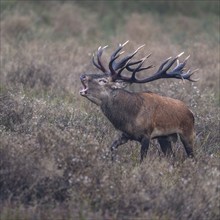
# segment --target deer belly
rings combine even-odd
[[[162,129],[154,128],[153,132],[152,132],[150,137],[153,138],[161,136],[166,136],[171,134],[178,133],[180,132],[178,128],[167,129],[166,131],[166,129]]]

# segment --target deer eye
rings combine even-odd
[[[103,78],[101,79],[100,79],[97,81],[101,84],[106,84],[107,82],[107,80]]]

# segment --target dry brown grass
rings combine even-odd
[[[23,34],[27,34],[29,30],[30,32],[31,26],[31,21],[29,16],[24,16],[17,14],[19,15],[14,15],[10,17],[7,21],[2,21],[1,26],[1,30],[3,34],[4,37],[8,38],[17,36],[18,37],[21,33]]]
[[[166,219],[187,219],[216,220],[220,217],[219,186],[220,171],[219,162],[220,153],[219,148],[220,139],[219,132],[219,36],[217,27],[220,21],[216,17],[200,18],[193,18],[181,15],[171,16],[133,13],[130,17],[124,17],[124,25],[116,26],[116,31],[106,38],[97,15],[68,2],[64,4],[57,3],[47,4],[37,9],[29,4],[22,6],[30,11],[24,13],[19,5],[3,13],[1,22],[0,119],[0,220],[23,219]],[[81,86],[79,80],[80,74],[86,71],[97,71],[90,63],[91,55],[100,44],[110,46],[105,55],[105,60],[116,45],[129,39],[130,43],[126,49],[133,50],[145,42],[147,47],[140,52],[140,57],[149,52],[154,52],[149,61],[156,65],[169,56],[174,56],[183,50],[192,55],[187,66],[200,69],[197,75],[201,80],[197,83],[184,83],[171,80],[155,82],[147,85],[129,87],[133,90],[149,90],[185,101],[195,113],[197,137],[195,150],[196,161],[187,159],[182,146],[178,143],[175,148],[176,157],[171,159],[163,157],[156,143],[152,142],[147,159],[140,165],[138,161],[139,149],[138,144],[131,142],[118,149],[116,163],[111,163],[108,152],[108,147],[117,132],[96,107],[79,96],[78,92]]]

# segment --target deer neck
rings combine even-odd
[[[141,97],[138,94],[129,92],[121,89],[117,89],[119,90],[113,90],[110,95],[106,99],[102,101],[101,108],[104,114],[118,130],[126,130],[128,125],[129,124],[136,118],[141,108],[143,101]]]

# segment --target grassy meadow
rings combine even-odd
[[[70,220],[74,219],[87,220],[93,219],[100,220],[132,219],[161,220],[216,220],[220,218],[220,144],[219,125],[220,119],[219,110],[220,105],[219,74],[220,70],[219,5],[218,1],[143,1],[17,1],[1,1],[0,25],[0,220],[42,220]],[[142,44],[146,44],[137,57],[141,58],[147,54],[153,53],[148,62],[158,67],[163,60],[184,51],[183,59],[191,55],[186,67],[200,70],[194,75],[199,81],[194,83],[171,80],[160,80],[144,85],[131,85],[128,89],[132,91],[150,90],[157,93],[184,101],[195,114],[196,137],[195,152],[196,160],[187,159],[183,147],[179,141],[173,146],[176,158],[166,158],[162,154],[156,141],[152,141],[147,158],[140,165],[139,160],[140,145],[132,141],[117,149],[117,161],[112,163],[109,156],[109,146],[118,133],[96,106],[79,95],[81,84],[79,78],[83,72],[97,72],[91,61],[92,54],[99,46],[110,45],[103,56],[107,63],[108,57],[118,44],[130,40],[126,48],[127,52],[132,51]],[[153,70],[141,74],[153,74]]]

